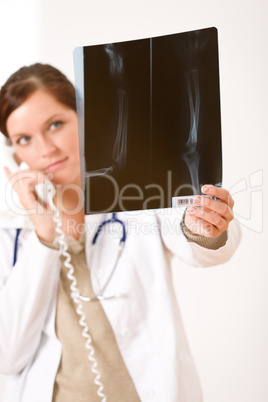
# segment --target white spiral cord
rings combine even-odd
[[[60,217],[59,209],[55,206],[51,196],[48,200],[50,206],[54,213],[53,219],[56,224],[56,231],[59,236],[56,239],[59,245],[61,255],[65,257],[64,266],[68,269],[67,276],[71,283],[70,287],[71,293],[70,295],[72,299],[77,306],[76,308],[76,312],[79,317],[79,325],[83,328],[82,332],[82,336],[86,339],[85,346],[88,351],[88,360],[92,363],[91,370],[95,376],[94,383],[98,386],[97,395],[101,398],[101,402],[106,402],[107,399],[103,391],[104,387],[103,383],[100,381],[101,375],[97,368],[97,361],[95,357],[95,350],[92,344],[92,338],[89,333],[88,327],[85,320],[86,318],[84,313],[82,304],[79,298],[80,294],[79,290],[76,285],[77,285],[77,280],[74,274],[74,268],[70,261],[71,261],[71,257],[68,251],[68,245],[66,241],[65,233],[62,229],[62,223]]]

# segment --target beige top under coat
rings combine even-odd
[[[75,311],[75,305],[70,296],[70,281],[67,277],[67,270],[63,263],[65,258],[61,257],[61,270],[58,291],[58,298],[56,316],[56,333],[62,345],[62,357],[55,381],[53,397],[53,402],[98,402],[102,399],[97,395],[97,387],[94,383],[94,375],[90,368],[92,363],[87,358],[88,352],[84,346],[85,340],[82,336],[82,328],[78,322],[79,318]],[[99,301],[92,302],[82,302],[90,335],[91,335],[99,370],[104,388],[104,392],[109,402],[136,402],[140,400],[121,355],[113,332],[109,322]],[[84,241],[85,236],[81,235],[79,241],[67,235],[68,249],[71,256],[78,288],[81,294],[87,296],[94,296],[91,284],[90,273],[86,264]]]

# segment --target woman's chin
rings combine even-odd
[[[49,177],[51,175],[48,175],[48,177],[55,186],[59,186],[63,187],[64,186],[68,186],[68,188],[71,188],[71,186],[77,187],[75,186],[81,187],[81,182],[80,173],[78,176],[74,176],[63,174],[54,174],[53,176]]]

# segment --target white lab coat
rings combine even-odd
[[[195,367],[187,343],[172,284],[170,261],[171,255],[176,255],[184,261],[195,266],[210,266],[223,263],[230,258],[237,246],[240,236],[240,231],[234,220],[230,225],[227,244],[219,250],[208,250],[188,241],[180,231],[178,209],[154,212],[148,211],[117,214],[119,218],[125,223],[127,232],[126,244],[116,269],[105,291],[105,295],[122,294],[118,299],[101,302],[113,329],[120,351],[142,401],[169,402],[202,402],[201,389]],[[50,402],[52,398],[54,381],[61,358],[61,345],[55,334],[55,315],[60,264],[58,251],[42,245],[33,230],[24,228],[19,237],[18,257],[16,265],[12,268],[15,234],[15,228],[24,226],[23,218],[0,219],[0,242],[1,246],[0,263],[0,372],[10,376],[6,391],[5,402]],[[108,217],[103,215],[86,216],[87,237],[86,242],[86,255],[93,285],[96,292],[104,285],[117,254],[118,240],[115,233],[108,233],[104,230],[93,249],[92,240],[98,224]],[[120,224],[113,228],[119,230]]]

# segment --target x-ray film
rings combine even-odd
[[[221,128],[217,28],[209,28],[189,32],[138,40],[75,48],[74,58],[82,184],[84,199],[84,210],[85,214],[187,206],[192,204],[193,195],[201,194],[201,185],[206,184],[221,185],[222,177]]]

